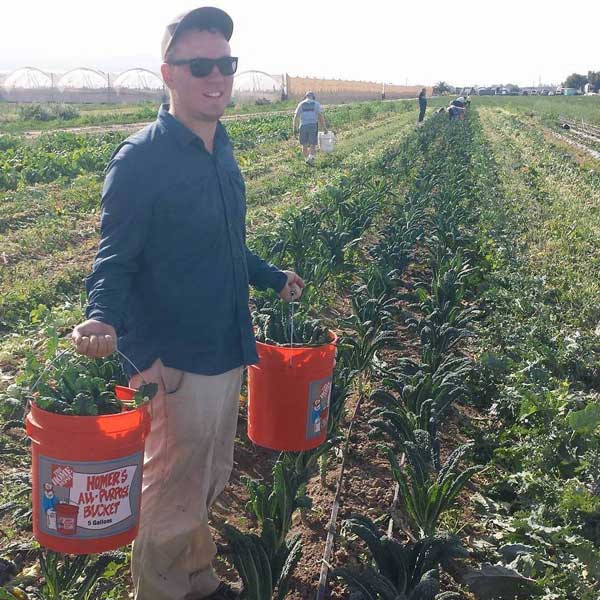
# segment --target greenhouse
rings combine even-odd
[[[80,67],[67,72],[58,79],[57,86],[61,94],[61,100],[65,102],[113,102],[112,98],[114,91],[110,89],[109,77],[101,71],[94,69],[84,67]]]
[[[282,99],[284,92],[283,75],[272,75],[259,71],[247,71],[239,74],[234,78],[233,93],[233,100],[239,103],[250,102],[265,103],[278,101]]]
[[[141,68],[134,68],[123,72],[119,76],[114,79],[113,86],[121,102],[134,102],[142,100],[156,100],[161,101],[166,98],[167,94],[164,84],[160,76],[152,71]]]
[[[113,85],[116,89],[145,90],[164,90],[164,85],[162,80],[159,75],[149,70],[141,68],[134,68],[123,72],[114,80]]]
[[[24,67],[18,69],[7,75],[2,84],[2,98],[11,101],[51,101],[53,98],[53,88],[54,76],[34,67]]]
[[[52,88],[52,76],[34,67],[25,67],[15,71],[6,77],[2,85],[7,89],[13,89],[18,88],[25,89]]]
[[[61,76],[57,83],[60,90],[70,89],[102,89],[108,87],[108,79],[105,74],[98,70],[87,68],[78,68],[68,72]]]

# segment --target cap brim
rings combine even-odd
[[[172,24],[167,27],[167,32],[170,32],[170,37],[163,48],[163,60],[176,39],[184,31],[196,28],[213,28],[221,32],[227,41],[231,39],[233,28],[233,22],[230,16],[224,11],[215,7],[203,7],[192,10],[188,13],[176,24],[175,28],[171,31]]]

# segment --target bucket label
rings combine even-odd
[[[307,414],[308,416],[306,434],[306,439],[309,440],[316,437],[320,437],[327,428],[329,412],[329,407],[332,385],[332,376],[316,381],[310,383],[309,386]]]
[[[109,461],[87,462],[63,461],[39,455],[38,486],[40,512],[38,526],[43,533],[59,537],[66,536],[82,539],[97,539],[125,532],[137,525],[139,516],[143,451],[127,457]]]

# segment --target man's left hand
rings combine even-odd
[[[304,280],[293,271],[284,271],[287,277],[287,282],[283,288],[279,293],[279,297],[287,302],[296,301],[301,297],[303,289],[305,286]]]

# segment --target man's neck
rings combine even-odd
[[[178,108],[175,104],[171,103],[169,110],[169,112],[189,129],[194,132],[197,136],[201,138],[207,151],[211,153],[213,152],[215,132],[216,132],[217,121],[194,119],[184,111]]]

